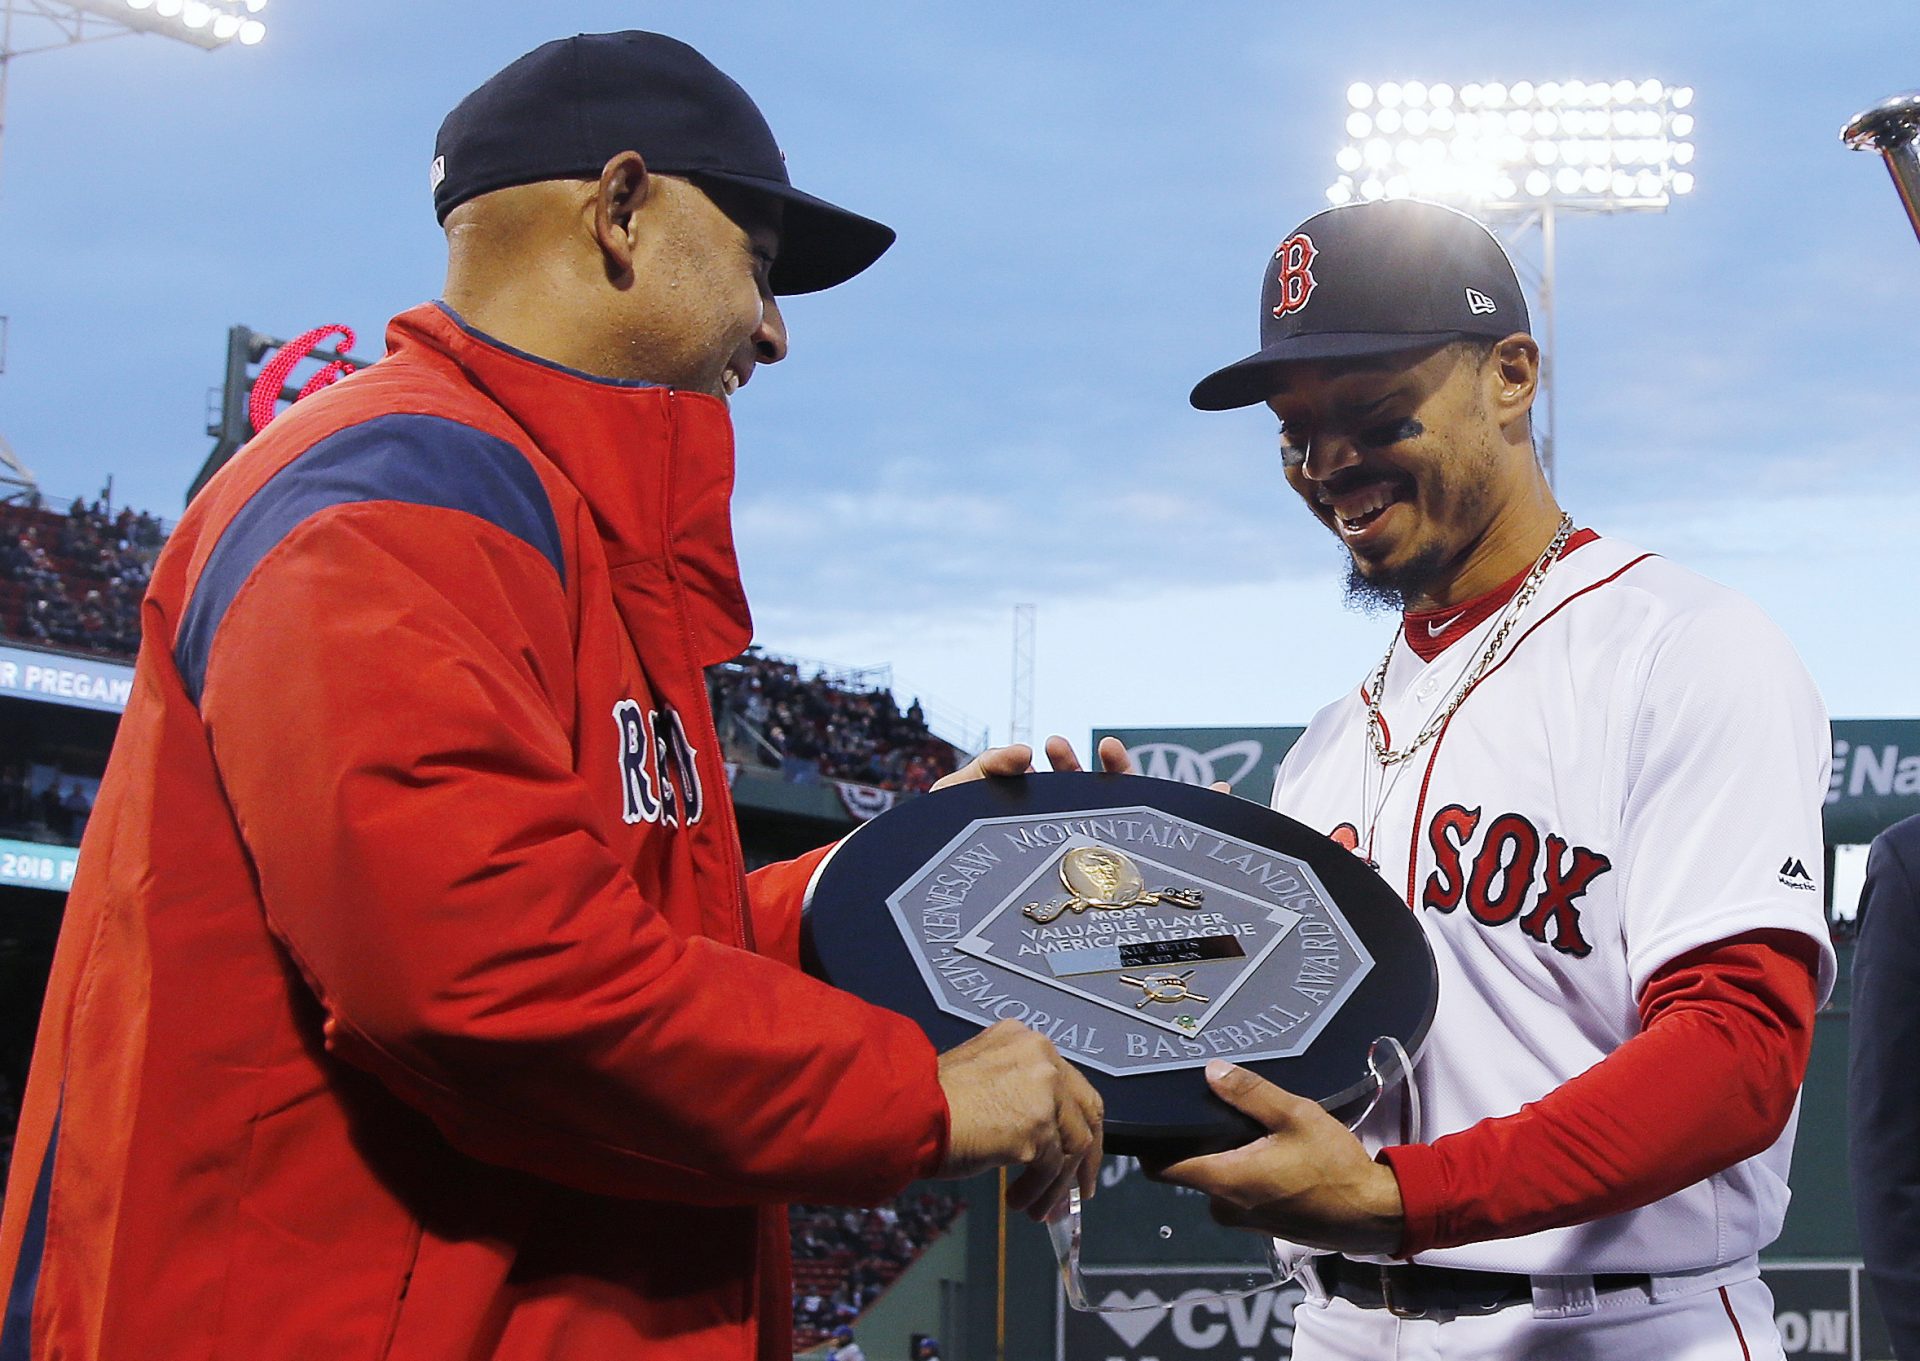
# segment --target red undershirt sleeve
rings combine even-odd
[[[1428,1144],[1392,1146],[1378,1155],[1396,1174],[1406,1213],[1400,1256],[1595,1220],[1649,1204],[1769,1147],[1785,1128],[1808,1063],[1816,1006],[1817,942],[1789,929],[1751,932],[1681,955],[1652,977],[1639,999],[1643,1030],[1595,1066],[1512,1115],[1487,1120]]]

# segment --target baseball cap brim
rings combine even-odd
[[[1275,393],[1277,375],[1287,367],[1306,362],[1361,358],[1413,352],[1464,338],[1467,333],[1459,331],[1419,333],[1319,333],[1294,335],[1230,364],[1201,380],[1190,393],[1190,403],[1199,410],[1221,411],[1259,404]]]
[[[783,208],[779,250],[770,275],[772,290],[777,296],[813,293],[845,282],[868,268],[896,241],[894,229],[775,180],[729,172],[703,170],[691,173],[695,179],[716,181],[778,201]]]

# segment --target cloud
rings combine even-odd
[[[736,535],[749,588],[762,613],[801,606],[824,619],[890,610],[951,610],[1084,593],[1203,588],[1268,579],[1275,571],[1323,568],[1337,551],[1295,503],[1266,456],[1186,457],[1178,446],[1114,460],[1119,466],[1089,475],[1071,451],[1040,446],[978,460],[962,471],[935,472],[922,460],[906,459],[879,469],[858,484],[747,494],[736,499]],[[1261,474],[1241,465],[1265,461]]]

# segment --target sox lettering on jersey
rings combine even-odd
[[[1528,819],[1516,813],[1504,813],[1483,824],[1482,810],[1452,804],[1438,811],[1427,826],[1427,841],[1436,863],[1420,894],[1423,907],[1451,913],[1464,903],[1474,919],[1487,927],[1499,927],[1516,921],[1524,933],[1564,954],[1584,958],[1593,948],[1582,932],[1578,900],[1611,865],[1609,857],[1585,847],[1572,846],[1560,835],[1542,832]],[[1534,906],[1522,914],[1531,896]]]
[[[1542,834],[1529,819],[1510,812],[1493,819],[1471,855],[1466,854],[1482,821],[1481,810],[1451,805],[1440,810],[1428,823],[1427,840],[1437,865],[1422,888],[1421,906],[1445,912],[1454,911],[1464,900],[1473,919],[1493,928],[1518,920],[1520,929],[1539,941],[1574,957],[1585,957],[1592,948],[1582,932],[1577,901],[1612,864],[1606,855],[1568,843],[1561,835]],[[1327,833],[1333,841],[1358,854],[1358,831],[1352,823],[1342,822]],[[1520,915],[1537,882],[1540,887],[1532,910]]]
[[[622,820],[628,824],[660,822],[667,826],[696,825],[704,812],[704,795],[693,750],[679,715],[671,709],[643,711],[635,700],[619,700],[612,712],[619,734],[619,756],[623,804]]]

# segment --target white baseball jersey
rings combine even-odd
[[[1384,777],[1366,739],[1367,707],[1359,689],[1319,712],[1278,771],[1273,807],[1319,830],[1356,841],[1416,912],[1438,959],[1439,1008],[1417,1070],[1425,1142],[1516,1111],[1591,1067],[1640,1030],[1637,999],[1649,979],[1681,953],[1766,927],[1801,931],[1820,943],[1820,998],[1831,992],[1835,966],[1823,911],[1821,811],[1832,753],[1825,707],[1792,646],[1756,606],[1735,593],[1614,539],[1596,538],[1562,557],[1548,573],[1493,664],[1433,741]],[[1420,1254],[1421,1262],[1527,1274],[1692,1271],[1746,1259],[1777,1236],[1785,1213],[1794,1120],[1770,1149],[1647,1207],[1594,1222]],[[1397,638],[1380,705],[1391,747],[1411,742],[1480,658],[1501,616],[1497,613],[1428,664]],[[1400,1141],[1393,1112],[1381,1110],[1363,1131],[1371,1147]]]

